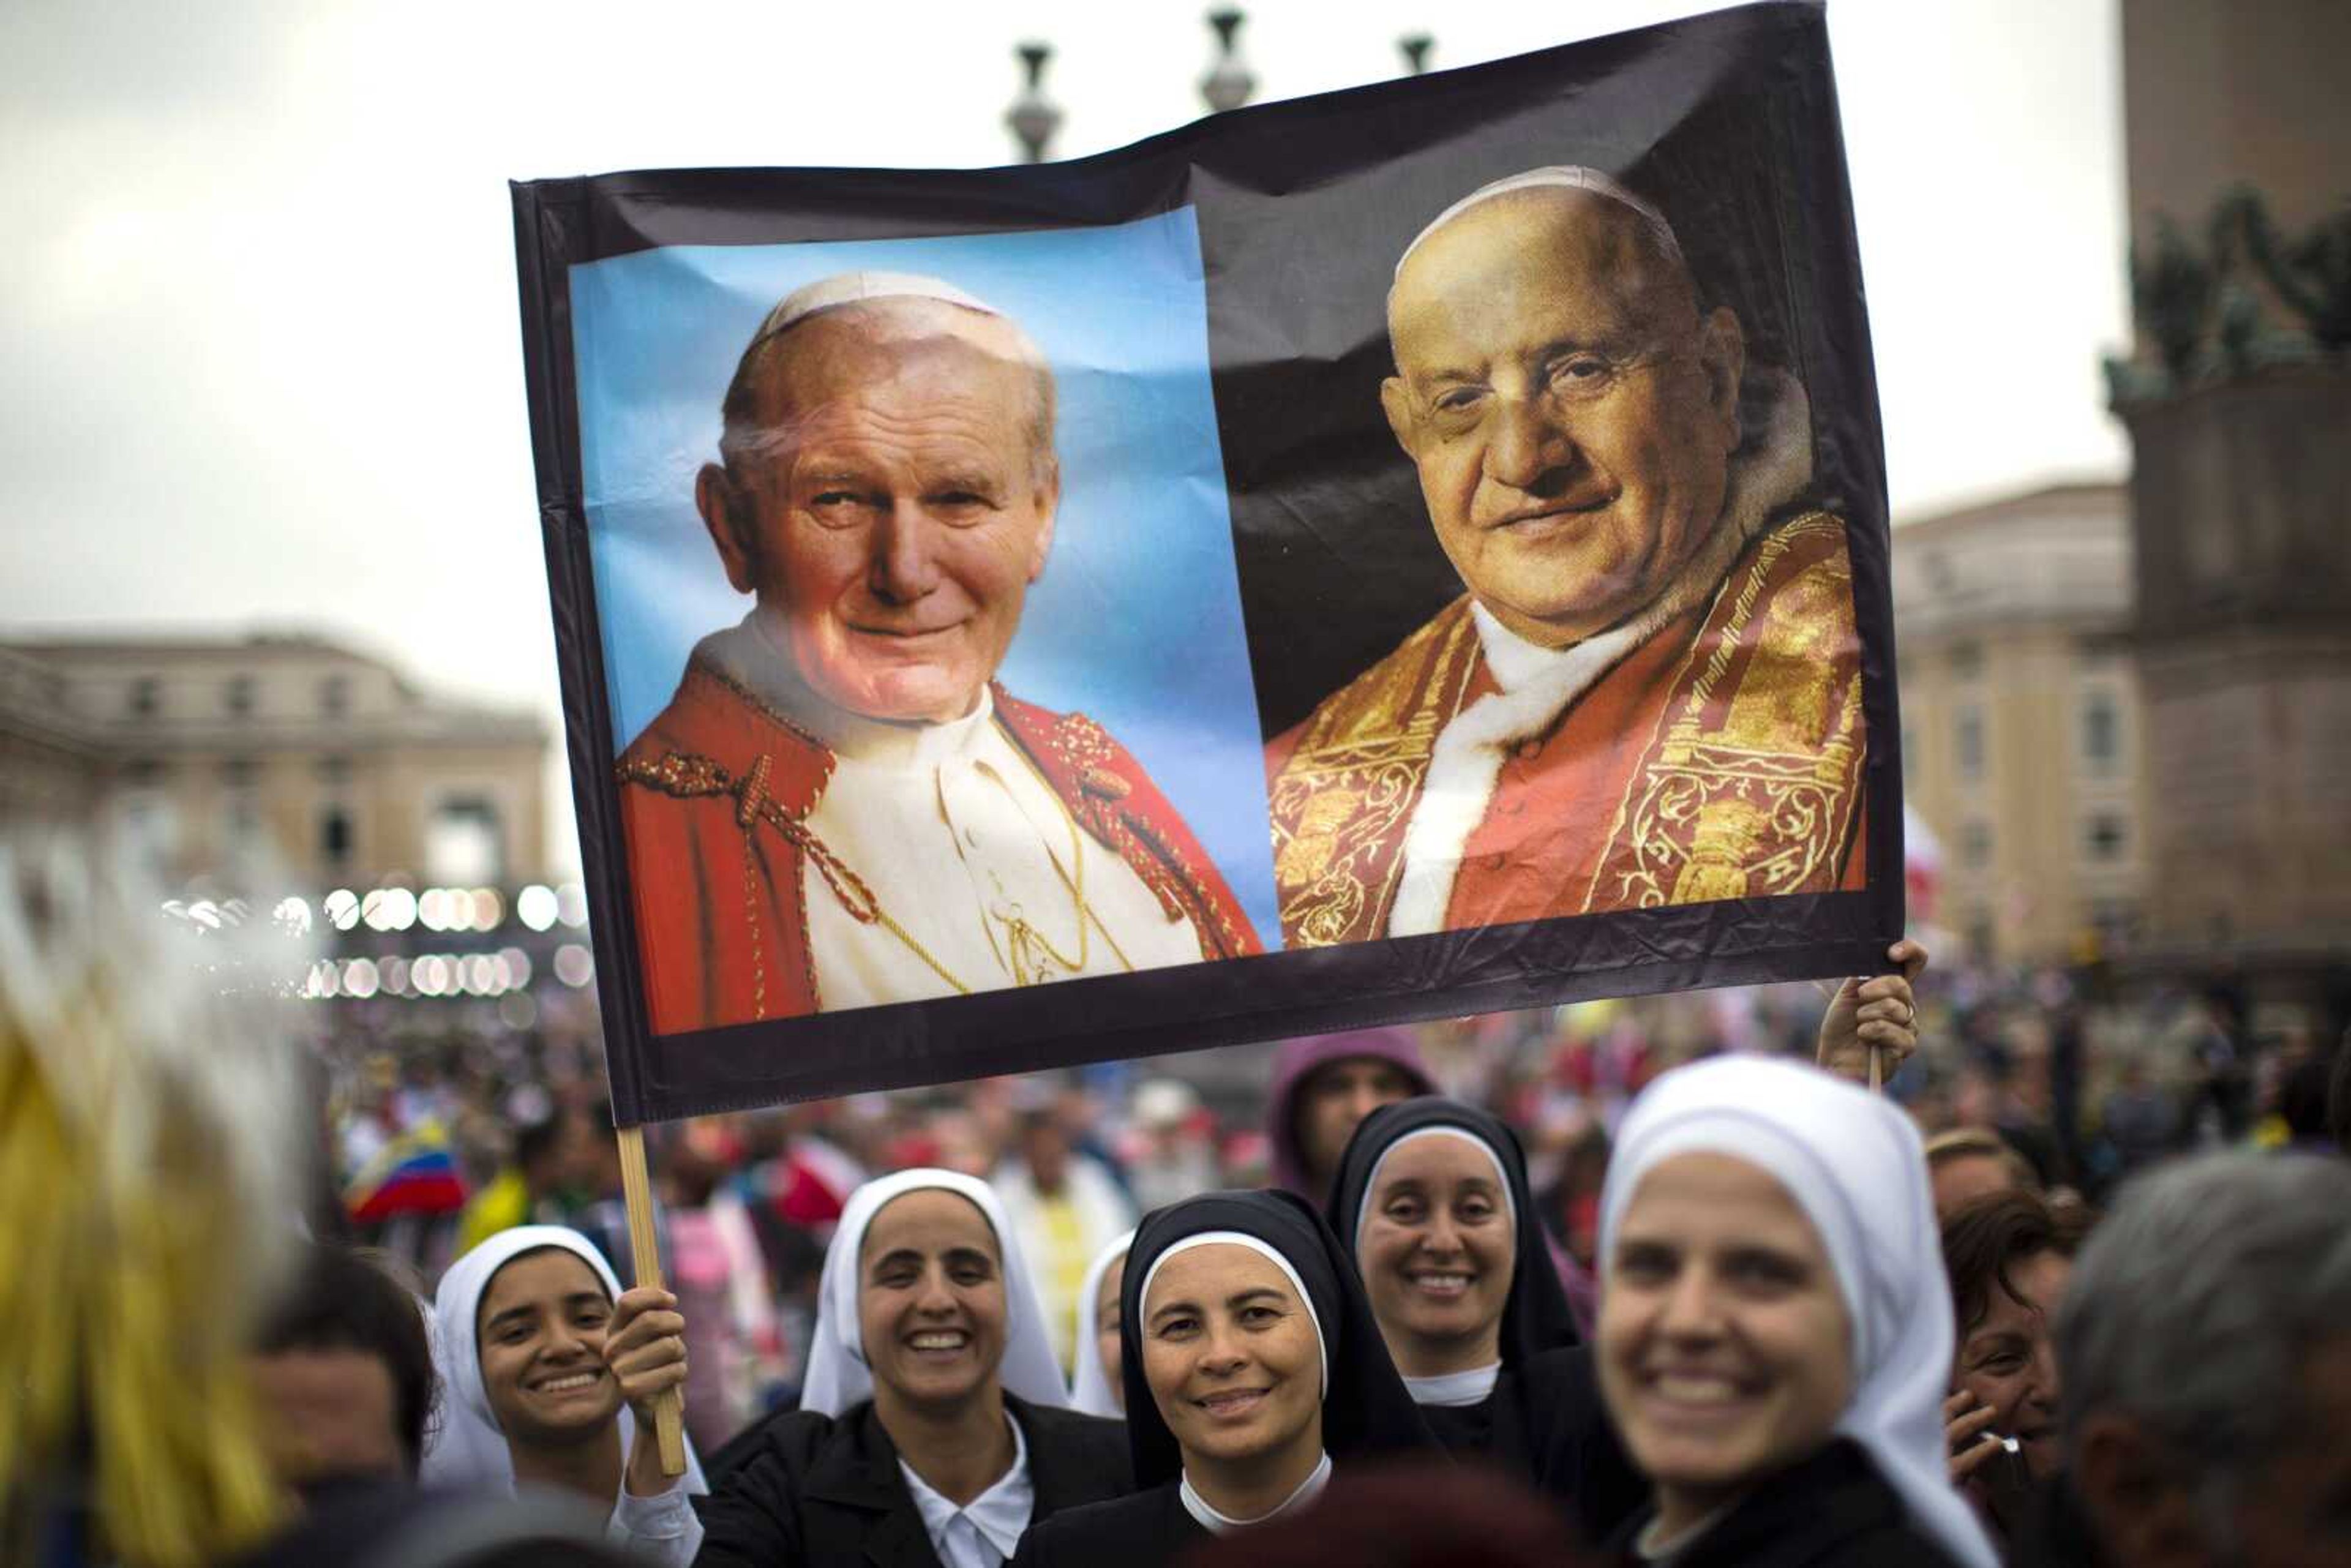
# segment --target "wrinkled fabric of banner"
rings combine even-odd
[[[537,480],[615,1111],[622,1124],[1393,1021],[1706,986],[1876,972],[1903,927],[1902,818],[1881,426],[1824,18],[1814,3],[1748,6],[1474,68],[1226,113],[1123,150],[1067,163],[974,171],[703,170],[534,181],[512,187]]]

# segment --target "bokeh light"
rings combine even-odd
[[[563,984],[576,988],[585,987],[592,979],[594,971],[592,956],[589,948],[580,944],[566,943],[559,947],[554,956],[553,967],[557,977]]]
[[[544,885],[534,883],[522,889],[516,901],[516,915],[529,930],[542,933],[550,928],[559,917],[559,900],[555,891]]]
[[[341,987],[345,995],[359,999],[366,999],[378,994],[380,977],[377,965],[367,957],[358,957],[350,960],[344,965],[341,976]]]

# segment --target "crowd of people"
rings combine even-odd
[[[1290,1040],[1241,1074],[1182,1059],[717,1117],[652,1129],[664,1286],[640,1286],[598,1064],[575,1040],[524,1033],[400,1051],[315,1024],[296,1041],[217,979],[161,1006],[155,961],[116,941],[66,965],[78,915],[54,894],[40,923],[0,934],[59,983],[8,996],[0,1058],[0,1219],[34,1243],[4,1286],[16,1341],[0,1405],[0,1546],[36,1565],[627,1561],[677,1564],[1630,1563],[2294,1563],[2346,1561],[2351,1460],[2351,1072],[2304,1035],[2259,1035],[2220,993],[2124,1014],[2082,981],[1999,986],[1902,943],[1874,978]],[[682,1465],[652,1439],[672,1398],[683,1400]]]

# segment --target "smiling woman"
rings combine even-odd
[[[1341,1160],[1329,1218],[1359,1269],[1383,1336],[1416,1402],[1439,1441],[1457,1454],[1471,1455],[1571,1503],[1582,1530],[1594,1539],[1605,1537],[1646,1499],[1646,1484],[1632,1468],[1602,1408],[1590,1351],[1582,1344],[1536,1209],[1519,1143],[1508,1127],[1483,1111],[1438,1096],[1421,1096],[1382,1107],[1363,1121]]]
[[[1064,1513],[1029,1531],[1016,1563],[1040,1568],[1110,1563],[1138,1568],[1170,1563],[1191,1542],[1298,1514],[1319,1496],[1336,1463],[1436,1447],[1388,1357],[1360,1282],[1335,1238],[1306,1202],[1285,1191],[1210,1194],[1156,1210],[1137,1231],[1122,1276],[1120,1328],[1129,1439],[1139,1493]]]
[[[609,1426],[620,1402],[616,1382],[603,1364],[601,1350],[612,1309],[611,1300],[584,1260],[561,1249],[547,1249],[517,1257],[489,1281],[477,1309],[479,1356],[485,1394],[510,1444],[529,1452],[567,1445]]]
[[[687,1474],[676,1482],[660,1474],[655,1446],[633,1443],[638,1413],[662,1389],[682,1385],[685,1375],[683,1322],[664,1291],[622,1291],[609,1264],[585,1236],[559,1226],[524,1226],[496,1233],[457,1260],[443,1276],[433,1304],[434,1355],[447,1395],[444,1416],[424,1456],[423,1477],[434,1485],[510,1488],[520,1482],[580,1492],[612,1508],[606,1534],[659,1563],[682,1564],[693,1559],[694,1518],[687,1496],[707,1490],[690,1447]]]
[[[1953,1479],[1972,1496],[2001,1533],[2014,1536],[2035,1484],[2048,1482],[2062,1468],[2059,1418],[2062,1394],[2054,1347],[2054,1326],[2090,1218],[2079,1206],[2053,1207],[2035,1192],[1995,1192],[1961,1205],[1948,1216],[1941,1231],[1943,1258],[1950,1282],[1958,1341],[1946,1410]]]
[[[1000,1204],[987,1185],[953,1172],[917,1168],[872,1181],[851,1197],[827,1253],[800,1406],[753,1427],[713,1458],[716,1487],[705,1510],[699,1564],[878,1564],[882,1568],[998,1568],[1035,1519],[1126,1490],[1130,1475],[1118,1424],[1070,1412],[1032,1281]]]
[[[1717,1058],[1667,1073],[1643,1093],[1624,1123],[1604,1196],[1600,1249],[1604,1284],[1596,1344],[1601,1388],[1627,1449],[1653,1484],[1655,1508],[1623,1528],[1619,1549],[1687,1568],[1797,1559],[1832,1568],[1893,1563],[1988,1568],[1997,1560],[1981,1527],[1946,1478],[1938,1408],[1954,1343],[1949,1301],[1942,1288],[1923,1151],[1908,1118],[1880,1098],[1813,1069],[1758,1058]]]
[[[1143,1287],[1143,1377],[1186,1459],[1178,1494],[1195,1518],[1210,1529],[1258,1521],[1311,1500],[1329,1472],[1321,1416],[1327,1367],[1322,1331],[1306,1290],[1281,1254],[1241,1231],[1208,1231],[1191,1236],[1160,1254]]]

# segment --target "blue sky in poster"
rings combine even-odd
[[[1194,214],[1187,208],[1124,225],[1032,233],[761,246],[665,247],[573,267],[570,277],[584,487],[614,734],[622,747],[667,703],[695,641],[742,618],[751,601],[729,588],[692,500],[695,472],[716,455],[720,400],[742,348],[776,300],[805,282],[857,267],[921,273],[944,278],[1017,319],[1039,343],[1057,375],[1063,495],[1052,554],[999,676],[1013,694],[1058,710],[1085,710],[1140,758],[1216,860],[1262,936],[1278,946],[1258,717],[1239,608],[1222,463],[1207,369],[1205,296]]]

